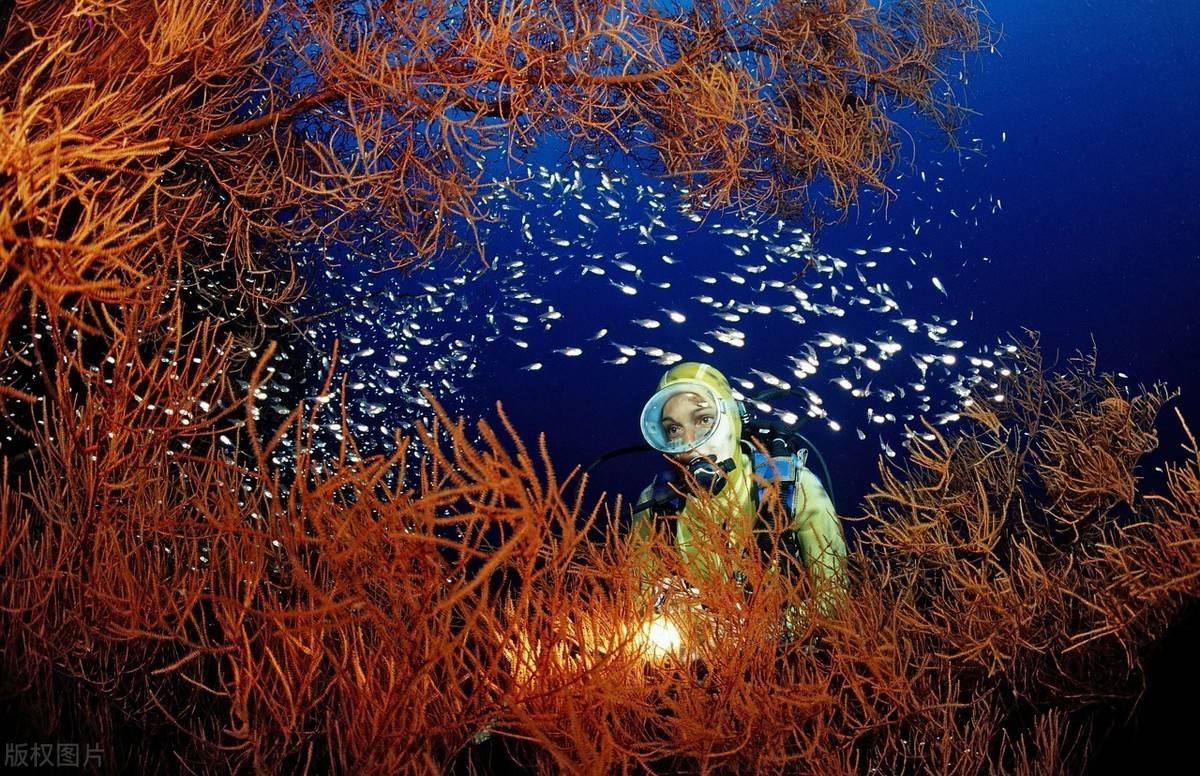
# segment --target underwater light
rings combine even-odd
[[[642,628],[640,640],[646,650],[648,657],[658,660],[672,654],[680,655],[683,644],[683,638],[677,626],[663,615],[659,614]]]

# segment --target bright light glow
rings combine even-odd
[[[681,650],[683,639],[676,625],[664,616],[660,614],[642,628],[642,640],[650,658],[660,659],[670,654],[679,654]]]

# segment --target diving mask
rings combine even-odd
[[[729,409],[710,387],[700,382],[679,381],[658,390],[645,405],[641,414],[641,430],[646,441],[656,450],[673,455],[687,452],[700,447],[720,433],[728,433],[725,427],[729,422]]]

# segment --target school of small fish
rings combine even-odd
[[[921,277],[948,301],[950,285],[924,268],[934,257],[919,248],[922,228],[941,228],[936,216],[913,222],[902,240],[877,245],[868,229],[860,245],[840,251],[817,250],[811,234],[777,219],[698,212],[684,205],[669,184],[609,169],[599,157],[588,156],[555,169],[533,164],[525,177],[500,180],[479,202],[497,218],[478,227],[487,263],[437,262],[411,276],[378,272],[376,263],[349,258],[324,269],[320,298],[328,308],[346,308],[314,322],[303,333],[315,353],[326,353],[336,337],[353,401],[346,410],[353,433],[389,435],[428,415],[427,389],[453,414],[477,405],[480,415],[507,391],[533,391],[544,378],[537,373],[560,364],[593,370],[603,384],[603,371],[648,362],[661,370],[684,360],[707,360],[725,371],[741,399],[784,423],[822,422],[833,432],[851,428],[858,439],[877,436],[880,450],[889,457],[920,428],[920,415],[939,425],[954,422],[975,386],[996,389],[995,373],[1006,346],[996,344],[973,353],[953,334],[958,319],[938,313],[916,317],[904,308]],[[504,372],[504,380],[475,386],[472,380],[488,370]],[[953,219],[974,218],[981,201],[948,212]],[[273,396],[268,408],[284,413],[296,396]],[[925,177],[921,181],[939,192],[945,176]],[[342,438],[341,421],[327,424],[333,442]],[[314,375],[329,365],[326,354],[308,369]],[[1002,206],[998,199],[990,199],[993,214]]]

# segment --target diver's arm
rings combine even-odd
[[[800,468],[793,506],[793,529],[800,543],[805,563],[814,586],[822,587],[818,599],[820,610],[828,615],[841,592],[845,593],[848,586],[845,569],[847,550],[841,525],[828,495],[816,475],[806,468]]]

